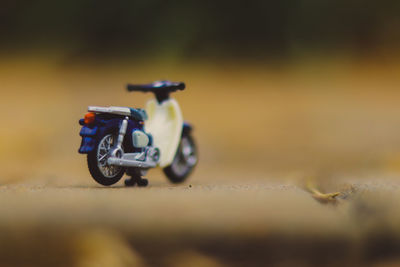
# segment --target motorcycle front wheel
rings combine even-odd
[[[115,184],[121,179],[125,172],[125,168],[119,166],[111,165],[107,163],[110,153],[114,146],[117,140],[117,134],[112,132],[108,132],[103,136],[97,144],[95,149],[87,155],[87,160],[89,171],[94,180],[100,184],[105,186],[109,186]]]
[[[164,168],[163,170],[168,179],[173,183],[181,183],[186,180],[186,178],[190,175],[197,163],[198,157],[197,148],[193,139],[191,135],[187,133],[183,133],[182,137],[173,161],[170,165]]]

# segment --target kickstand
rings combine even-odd
[[[125,181],[125,186],[134,186],[136,185],[140,187],[146,187],[148,184],[148,180],[137,175],[133,175],[135,176],[131,176],[131,178],[127,178]]]

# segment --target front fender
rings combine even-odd
[[[190,134],[192,132],[193,128],[191,124],[187,122],[185,122],[183,123],[182,136],[185,134]]]

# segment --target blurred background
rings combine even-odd
[[[190,212],[183,216],[201,233],[208,233],[211,241],[227,222],[233,223],[244,215],[222,213],[238,202],[237,198],[226,194],[225,185],[250,183],[258,191],[266,184],[301,184],[305,177],[312,177],[327,191],[337,191],[352,181],[381,183],[390,179],[391,188],[397,190],[400,167],[400,108],[398,104],[400,79],[400,2],[395,0],[373,1],[348,0],[324,1],[311,0],[293,1],[132,1],[120,0],[22,1],[2,0],[0,11],[0,106],[2,125],[0,133],[0,184],[2,203],[14,203],[1,208],[4,229],[28,218],[38,227],[61,225],[66,212],[78,218],[98,218],[98,195],[110,198],[113,206],[118,206],[116,200],[132,201],[136,192],[127,192],[119,184],[118,191],[103,191],[92,180],[87,170],[85,157],[77,153],[80,143],[78,120],[83,117],[88,105],[143,107],[150,95],[125,92],[126,83],[144,83],[160,80],[185,81],[187,89],[174,95],[181,105],[185,119],[195,126],[194,134],[200,150],[200,163],[190,180],[177,189],[169,184],[160,171],[151,171],[149,175],[152,191],[139,193],[141,199],[154,202],[143,204],[151,213],[172,208],[153,203],[170,197],[178,211],[184,197],[190,207],[198,209],[199,203],[205,201],[201,187],[217,186],[218,190],[211,193],[220,206],[214,213],[203,206],[198,218]],[[254,199],[250,191],[242,195],[236,191],[243,203],[240,210],[250,217],[245,229],[232,227],[232,233],[241,233],[250,229],[264,229],[264,223],[271,218],[247,207],[270,207],[270,211],[276,211],[282,197]],[[169,259],[166,255],[163,264],[182,263],[196,259],[200,264],[217,264],[194,251]],[[107,243],[116,236],[102,230],[77,241]],[[115,219],[113,231],[127,233],[117,224],[125,220],[142,225],[121,211]],[[296,195],[287,195],[307,211],[319,209]],[[310,214],[284,217],[290,221],[315,220]],[[193,199],[184,192],[188,184],[200,187]],[[18,239],[13,236],[3,239],[4,244],[13,243],[17,251],[21,249]],[[43,203],[57,203],[61,206],[45,206],[45,210],[37,209]],[[166,188],[174,188],[174,197],[164,192]],[[305,252],[303,262],[314,264]],[[65,224],[76,225],[83,220],[76,219]],[[152,232],[155,228],[143,226],[140,230]],[[12,257],[3,254],[4,259],[12,265]],[[22,250],[27,252],[31,248],[28,243]],[[290,210],[297,206],[285,203]],[[57,220],[50,214],[55,214],[63,219]],[[145,210],[139,210],[139,215],[147,214]],[[108,210],[103,216],[114,214]],[[232,264],[227,255],[223,259]],[[51,223],[42,223],[51,217]],[[367,260],[371,250],[366,250]],[[83,210],[76,209],[81,203]],[[347,228],[340,224],[337,229]]]
[[[202,157],[202,163],[219,170],[235,168],[244,169],[241,165],[250,164],[249,168],[263,173],[274,170],[291,171],[320,168],[336,169],[380,167],[395,164],[399,155],[397,91],[399,83],[400,6],[398,1],[285,1],[251,1],[245,4],[239,1],[113,1],[3,1],[0,15],[1,93],[1,107],[8,116],[3,116],[2,147],[2,161],[10,171],[2,180],[25,175],[25,168],[20,168],[20,161],[29,161],[38,172],[58,173],[54,166],[48,169],[49,161],[71,171],[81,169],[81,157],[74,152],[79,145],[77,120],[83,116],[88,105],[144,106],[144,102],[149,96],[125,93],[125,83],[142,83],[162,79],[181,80],[187,83],[188,90],[176,95],[184,110],[186,118],[194,123]],[[37,173],[30,168],[29,177]]]
[[[222,58],[263,60],[268,59],[289,59],[309,53],[320,56],[332,53],[348,54],[356,56],[370,56],[385,51],[396,52],[400,38],[398,30],[399,24],[398,12],[400,7],[397,1],[387,0],[382,2],[353,0],[347,1],[294,1],[288,0],[276,2],[268,1],[251,1],[245,4],[240,1],[151,1],[129,1],[119,0],[112,3],[105,1],[30,1],[6,1],[2,2],[1,17],[2,47],[4,51],[39,50],[46,52],[57,50],[62,50],[67,58],[76,60],[89,58],[104,59],[108,56],[119,56],[125,58],[137,57],[146,58],[150,56],[156,59],[164,58],[177,60]]]

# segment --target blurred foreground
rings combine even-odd
[[[246,63],[215,62],[186,64],[169,62],[153,64],[110,61],[106,64],[85,64],[64,61],[57,58],[26,57],[4,59],[0,64],[2,130],[0,134],[1,161],[0,188],[0,260],[2,265],[115,266],[150,265],[186,266],[255,265],[335,265],[400,264],[400,215],[398,211],[400,180],[400,91],[400,62],[350,62],[335,60],[278,66]],[[84,115],[88,105],[106,105],[142,107],[150,95],[127,93],[123,86],[128,82],[148,82],[159,79],[182,80],[187,83],[187,90],[176,94],[186,119],[194,124],[197,142],[200,149],[200,164],[186,185],[171,186],[158,170],[148,173],[150,188],[124,188],[121,183],[112,188],[99,187],[91,178],[87,170],[85,157],[76,153],[80,143],[78,119]],[[340,192],[338,197],[324,205],[311,196],[306,187],[310,180],[323,192]]]
[[[397,207],[400,182],[388,180],[377,185],[374,181],[363,181],[355,184],[350,188],[342,187],[343,191],[336,206],[325,206],[317,202],[299,187],[289,183],[275,183],[260,181],[217,183],[210,181],[197,185],[172,187],[158,181],[146,189],[116,187],[106,188],[93,185],[51,186],[42,182],[3,186],[0,191],[1,203],[13,203],[1,205],[0,240],[0,257],[2,266],[263,266],[268,265],[291,266],[331,266],[339,264],[354,266],[373,266],[384,263],[399,264],[400,234],[399,230],[400,218]]]

